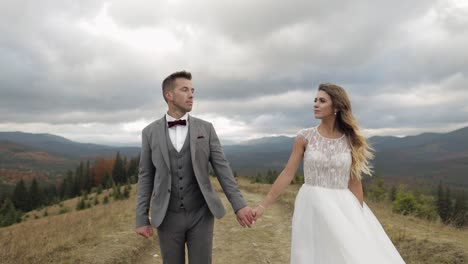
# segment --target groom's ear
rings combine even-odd
[[[172,100],[172,95],[171,90],[168,90],[164,92],[164,96],[166,100],[166,102],[170,102],[168,101]]]

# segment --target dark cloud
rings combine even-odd
[[[292,134],[299,128],[317,123],[312,114],[313,99],[319,83],[333,82],[345,87],[352,98],[355,114],[362,126],[373,131],[424,131],[442,126],[453,127],[468,121],[468,110],[464,103],[468,98],[468,34],[468,6],[458,1],[353,1],[293,1],[273,3],[267,0],[230,2],[205,0],[193,2],[173,1],[69,1],[5,1],[0,4],[0,116],[0,129],[28,129],[39,121],[51,129],[62,126],[59,132],[68,135],[73,134],[65,129],[74,124],[97,124],[109,126],[118,133],[117,125],[142,120],[149,122],[165,113],[165,106],[160,89],[161,80],[173,71],[185,69],[193,71],[196,94],[195,115],[206,116],[220,115],[219,125],[233,124],[239,127],[239,132],[253,135]],[[87,126],[77,133],[92,134]],[[220,128],[228,137],[237,138],[227,130]]]

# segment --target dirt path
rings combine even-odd
[[[229,203],[224,195],[220,194],[227,212],[226,216],[220,220],[215,220],[215,226],[213,246],[213,263],[232,264],[246,263],[247,264],[269,264],[276,263],[280,264],[289,263],[290,249],[291,209],[279,203],[274,204],[264,216],[256,223],[255,228],[250,229],[241,227],[236,220]],[[134,263],[151,264],[161,264],[162,262],[159,250],[159,246],[156,236],[154,247]],[[262,195],[249,192],[242,190],[244,197],[249,205],[254,206],[262,199]]]

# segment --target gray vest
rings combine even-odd
[[[178,153],[171,141],[168,133],[166,133],[166,138],[168,149],[169,159],[172,173],[171,192],[168,209],[170,211],[178,212],[184,209],[188,211],[198,209],[206,204],[205,200],[202,194],[195,176],[192,163],[190,147],[190,134],[188,133],[182,149]]]

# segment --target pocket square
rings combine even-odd
[[[199,135],[198,134],[197,139],[201,139],[205,137],[203,135]]]

